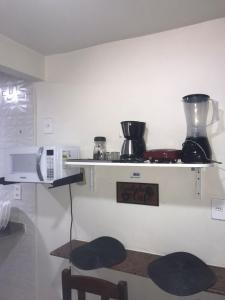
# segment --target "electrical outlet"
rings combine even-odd
[[[223,220],[225,220],[225,200],[223,199],[212,199],[212,219]]]
[[[22,198],[22,189],[21,184],[14,184],[13,189],[13,199],[16,200],[21,200]]]

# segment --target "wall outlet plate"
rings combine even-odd
[[[17,183],[19,184],[14,184],[13,187],[13,199],[16,200],[21,200],[22,198],[22,189],[21,184]]]
[[[144,183],[122,182],[118,182],[116,183],[117,191],[117,202],[123,203],[136,204],[148,205],[155,206],[159,206],[159,191],[158,184],[148,183]]]
[[[223,199],[212,199],[212,203],[211,201],[212,206],[211,207],[212,219],[223,220],[225,220],[225,200]]]

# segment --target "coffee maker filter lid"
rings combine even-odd
[[[194,103],[205,102],[209,100],[210,96],[206,94],[189,94],[191,95],[187,95],[182,98],[184,102],[189,103]]]
[[[100,142],[106,142],[106,137],[100,136],[96,136],[95,138],[94,136],[94,141],[100,141],[98,142],[102,141]]]

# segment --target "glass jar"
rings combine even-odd
[[[104,137],[98,136],[94,138],[94,140],[95,146],[94,144],[93,159],[96,160],[106,160],[106,138]]]

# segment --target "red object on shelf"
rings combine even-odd
[[[171,149],[152,149],[154,150],[145,151],[144,154],[144,159],[151,161],[149,162],[162,163],[176,163],[181,157],[181,150]]]

